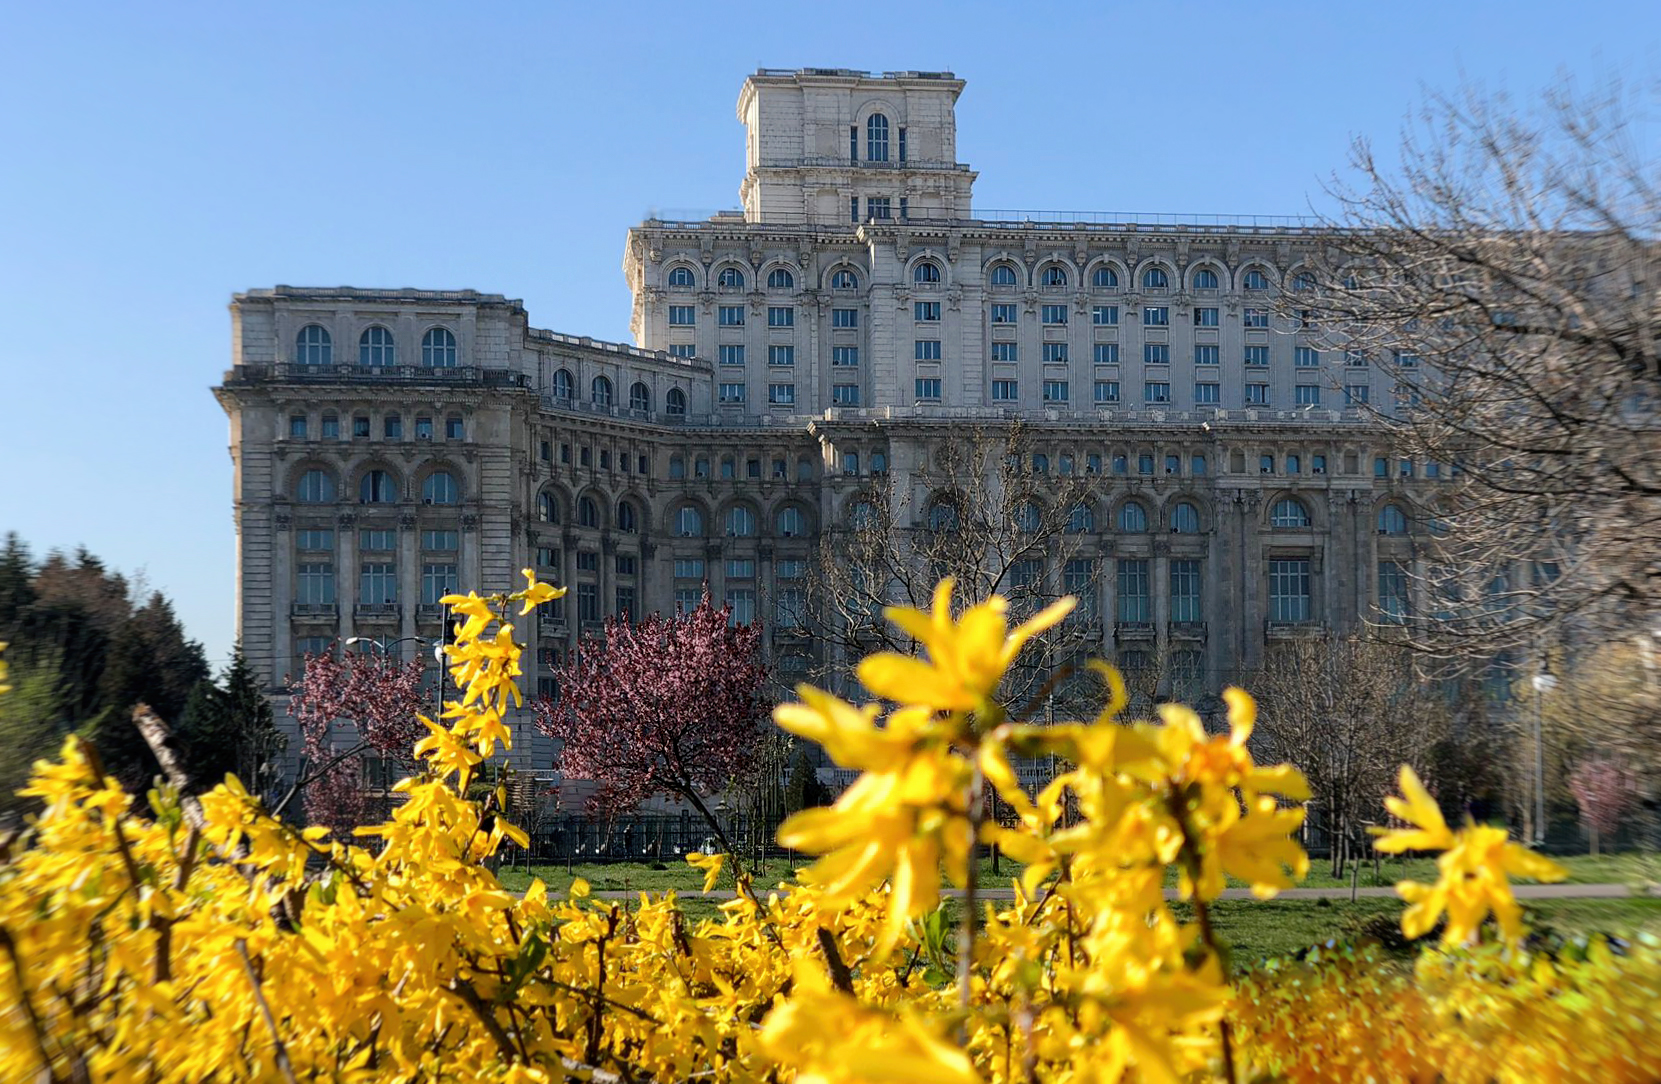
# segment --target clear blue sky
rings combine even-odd
[[[1450,88],[1465,78],[1527,94],[1566,71],[1585,77],[1618,74],[1638,83],[1661,78],[1661,4],[1650,2],[1303,4],[604,4],[78,4],[0,0],[6,55],[0,76],[0,528],[19,531],[38,551],[81,544],[174,597],[189,631],[219,662],[231,646],[235,582],[226,421],[209,392],[228,362],[230,294],[251,287],[285,284],[475,288],[524,299],[536,326],[626,341],[629,299],[619,270],[625,231],[649,209],[736,207],[744,143],[734,110],[740,81],[758,66],[952,70],[969,82],[958,108],[960,158],[979,170],[979,207],[1270,214],[1303,212],[1358,133],[1389,147],[1424,86]]]

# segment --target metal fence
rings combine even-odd
[[[697,852],[712,853],[721,849],[715,834],[702,818],[688,811],[680,814],[635,812],[612,815],[558,814],[528,827],[530,863],[547,865],[640,862],[682,863],[686,854]],[[762,857],[783,853],[774,841],[780,817],[761,817],[747,813],[717,812],[717,817],[733,848],[744,856]],[[526,852],[510,846],[503,851],[505,864],[524,864]]]

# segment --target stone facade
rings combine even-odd
[[[737,108],[747,133],[743,209],[693,221],[649,220],[628,232],[623,269],[633,292],[633,347],[533,329],[520,302],[480,293],[275,287],[233,299],[233,364],[217,394],[230,416],[239,555],[238,632],[275,687],[307,648],[347,636],[436,637],[442,622],[435,598],[450,584],[496,590],[533,565],[573,591],[534,631],[538,677],[608,612],[666,610],[703,589],[770,627],[769,646],[784,671],[807,666],[802,640],[780,624],[826,532],[839,530],[877,472],[909,510],[928,507],[918,470],[962,425],[1023,421],[1036,471],[1085,477],[1091,522],[1079,552],[1095,564],[1103,653],[1180,649],[1211,691],[1258,662],[1272,639],[1349,626],[1400,601],[1394,567],[1413,562],[1412,533],[1440,470],[1394,459],[1356,400],[1379,401],[1392,387],[1378,360],[1352,355],[1294,308],[1299,271],[1322,237],[1293,223],[1036,222],[970,210],[973,171],[955,161],[955,102],[964,84],[947,73],[760,72],[745,82]],[[538,768],[546,747],[523,739],[515,751]]]

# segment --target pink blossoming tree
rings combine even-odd
[[[1630,769],[1605,756],[1582,761],[1576,765],[1570,777],[1570,787],[1580,809],[1582,820],[1590,829],[1592,855],[1598,854],[1600,838],[1612,838],[1636,798],[1635,777]]]
[[[420,687],[425,664],[419,659],[403,662],[382,652],[354,654],[343,659],[332,652],[307,656],[301,678],[290,685],[289,713],[299,722],[305,759],[302,772],[304,806],[309,823],[328,826],[341,833],[362,823],[365,811],[363,754],[371,752],[400,764],[411,764],[412,746],[427,731],[415,716],[427,698]],[[344,750],[336,747],[332,732],[335,720],[346,720],[355,725],[357,742]]]
[[[637,625],[608,618],[602,638],[585,639],[577,653],[558,671],[559,696],[536,701],[536,724],[543,733],[564,743],[556,764],[567,777],[592,780],[599,786],[589,800],[590,808],[630,806],[663,793],[684,799],[704,818],[728,854],[733,852],[721,826],[703,799],[752,773],[761,744],[765,706],[762,695],[767,673],[760,660],[760,625],[729,626],[729,610],[713,608],[707,592],[696,609],[670,617],[655,613]]]

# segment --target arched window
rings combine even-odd
[[[376,469],[366,473],[360,481],[360,501],[367,503],[393,503],[397,501],[397,487],[391,475],[387,471]]]
[[[1001,263],[994,266],[991,270],[989,278],[990,285],[1000,287],[1014,287],[1018,285],[1018,278],[1016,270],[1011,265]]]
[[[553,394],[555,399],[563,401],[571,401],[574,396],[574,380],[572,375],[568,370],[561,368],[553,374]]]
[[[1201,268],[1194,274],[1194,288],[1205,290],[1216,290],[1220,284],[1216,272],[1208,268]]]
[[[680,537],[700,537],[704,534],[703,520],[700,512],[695,506],[687,505],[677,510],[675,517],[675,534]]]
[[[940,266],[930,261],[922,261],[914,267],[913,275],[914,283],[921,284],[938,284],[941,280]]]
[[[1041,513],[1036,503],[1032,501],[1025,501],[1017,509],[1015,518],[1017,529],[1025,533],[1035,533],[1039,530],[1041,523]]]
[[[1294,292],[1305,293],[1312,291],[1315,286],[1315,278],[1312,272],[1306,271],[1301,271],[1292,280],[1291,287]]]
[[[449,471],[440,470],[432,473],[424,480],[422,494],[424,503],[444,505],[456,504],[459,500],[459,489],[455,478]]]
[[[447,329],[442,327],[435,327],[428,330],[422,339],[422,365],[426,367],[441,368],[453,368],[457,365],[455,336]]]
[[[750,537],[754,535],[756,530],[756,521],[755,514],[746,505],[735,505],[728,509],[725,518],[725,528],[727,536],[736,537]]]
[[[1200,521],[1198,509],[1192,502],[1182,501],[1175,504],[1170,510],[1170,528],[1173,533],[1184,534],[1198,534],[1200,529]]]
[[[670,270],[667,281],[668,285],[671,289],[692,289],[695,285],[694,273],[691,268],[684,266],[676,266]]]
[[[597,504],[592,497],[585,495],[579,499],[577,507],[578,521],[579,526],[591,528],[596,528],[600,526],[600,520]]]
[[[594,378],[591,384],[591,399],[594,404],[602,406],[610,406],[612,402],[612,385],[608,377],[601,375]]]
[[[780,511],[778,518],[778,533],[783,537],[801,537],[807,535],[805,517],[800,509],[794,506],[787,506]]]
[[[1274,505],[1271,512],[1270,525],[1276,528],[1307,528],[1312,524],[1307,510],[1301,502],[1293,498],[1283,498]]]
[[[1267,291],[1270,286],[1269,280],[1262,270],[1254,267],[1246,271],[1242,281],[1243,289],[1250,291]]]
[[[299,480],[295,498],[302,503],[325,503],[335,501],[336,491],[333,477],[327,472],[320,469],[306,470]]]
[[[745,276],[739,269],[732,267],[726,267],[720,271],[717,282],[719,288],[723,289],[734,290],[742,289],[745,284]]]
[[[548,523],[556,523],[560,522],[559,505],[557,499],[551,492],[543,492],[538,494],[537,501],[537,516],[540,521]]]
[[[1043,453],[1035,453],[1032,457],[1032,469],[1035,474],[1043,475],[1048,473],[1049,467],[1049,461],[1047,455]]]
[[[861,530],[873,528],[876,523],[876,515],[874,507],[868,500],[858,500],[851,505],[848,518],[851,527]]]
[[[854,290],[858,288],[858,280],[856,274],[852,271],[844,268],[834,272],[831,278],[831,289],[836,290]]]
[[[1111,267],[1103,265],[1096,268],[1092,274],[1092,283],[1093,287],[1101,289],[1115,288],[1119,287],[1119,280],[1115,270]]]
[[[1041,286],[1054,288],[1067,286],[1068,280],[1066,269],[1058,265],[1051,265],[1044,268],[1041,274],[1040,282]]]
[[[1145,533],[1148,529],[1148,517],[1145,509],[1139,502],[1129,501],[1120,507],[1117,519],[1117,529],[1123,533]]]
[[[794,288],[795,282],[793,274],[785,268],[775,268],[769,273],[768,282],[768,288],[781,290]]]
[[[867,160],[877,162],[887,162],[889,157],[889,122],[885,115],[876,112],[867,119]]]
[[[1147,289],[1165,289],[1169,287],[1169,276],[1163,268],[1155,266],[1147,269],[1142,277],[1142,286]]]
[[[1387,504],[1379,510],[1377,521],[1377,530],[1380,535],[1400,536],[1407,533],[1407,520],[1405,515],[1397,505]]]
[[[312,324],[302,328],[296,337],[296,363],[302,365],[332,365],[332,342],[329,332],[319,325]]]
[[[666,412],[672,416],[684,416],[687,410],[686,395],[680,388],[671,388],[666,395]]]
[[[938,501],[930,508],[928,519],[929,529],[936,532],[956,530],[959,525],[959,516],[956,507],[948,501]]]
[[[637,381],[631,385],[629,403],[631,410],[646,411],[650,409],[650,391],[645,383]]]
[[[1088,533],[1094,531],[1094,518],[1093,511],[1087,503],[1081,501],[1073,506],[1070,511],[1067,529],[1068,533]]]
[[[618,529],[625,533],[633,534],[638,532],[638,514],[634,505],[625,499],[618,502],[616,513],[616,521]]]
[[[367,367],[389,367],[396,364],[394,340],[390,330],[378,325],[366,329],[360,336],[359,347],[359,365]]]

